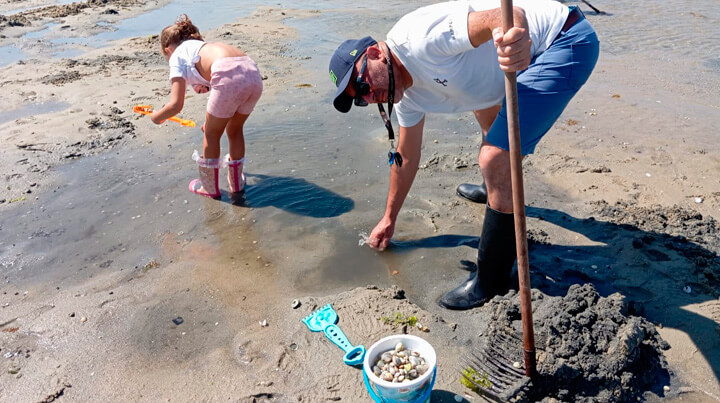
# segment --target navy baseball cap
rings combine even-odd
[[[358,40],[353,39],[344,41],[335,52],[330,60],[329,71],[331,79],[337,88],[333,104],[338,111],[345,113],[350,110],[354,99],[344,92],[350,80],[355,62],[363,55],[367,48],[377,43],[372,37],[368,36]]]

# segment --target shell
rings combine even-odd
[[[429,368],[430,367],[426,364],[420,364],[422,365],[418,365],[416,369],[419,375],[423,375]]]
[[[400,383],[404,381],[412,381],[428,371],[429,366],[419,352],[407,348],[399,341],[394,349],[386,351],[377,358],[376,364],[373,368],[373,373],[378,376],[383,380],[396,383]]]

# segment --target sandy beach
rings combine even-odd
[[[91,39],[111,26],[161,8],[169,3],[126,0],[64,4],[0,0],[0,49],[21,49],[23,56],[1,67],[0,168],[6,184],[0,188],[0,402],[201,401],[280,402],[369,401],[361,368],[343,365],[341,351],[321,334],[310,332],[301,320],[326,304],[332,304],[350,341],[368,347],[386,335],[406,333],[429,340],[438,354],[438,371],[431,402],[485,401],[459,382],[459,371],[471,349],[491,344],[498,331],[519,336],[515,291],[468,312],[444,311],[435,301],[472,272],[484,209],[455,196],[457,183],[481,181],[477,158],[481,138],[473,114],[428,116],[421,167],[398,223],[393,245],[381,254],[358,244],[382,216],[389,174],[383,160],[388,140],[376,111],[370,108],[342,116],[331,109],[332,84],[326,74],[328,57],[341,39],[369,32],[381,39],[394,20],[416,6],[394,1],[382,17],[370,6],[355,9],[266,5],[211,29],[198,26],[208,41],[223,41],[243,49],[259,64],[265,91],[246,128],[248,186],[243,200],[232,200],[221,177],[222,201],[203,199],[186,190],[197,171],[189,155],[201,146],[206,98],[189,91],[181,117],[198,122],[194,129],[167,122],[159,127],[131,110],[137,104],[160,106],[168,100],[167,64],[159,51],[157,33],[176,16],[157,21],[152,34],[97,43],[52,42],[70,36]],[[720,402],[720,142],[719,69],[696,60],[683,63],[620,50],[617,24],[627,23],[622,9],[598,15],[580,4],[605,43],[595,72],[524,165],[531,278],[540,366],[549,376],[514,400],[694,402]],[[568,353],[568,340],[552,333],[563,314],[571,321],[591,315],[596,324],[614,317],[607,350],[590,352],[600,339],[592,322],[567,330],[586,337],[584,346]],[[580,376],[606,374],[606,387],[561,385],[574,361],[562,351],[598,365]],[[386,319],[398,314],[415,317],[420,327]],[[678,17],[697,24],[710,18],[700,12]],[[617,352],[612,345],[637,341],[637,347]],[[608,361],[624,366],[622,371],[605,370]],[[587,301],[576,313],[570,302]],[[57,48],[77,55],[53,56]],[[31,35],[48,28],[41,40]]]

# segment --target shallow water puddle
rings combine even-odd
[[[107,46],[109,42],[120,39],[159,34],[163,27],[173,23],[176,17],[183,13],[188,14],[196,25],[204,31],[235,20],[250,13],[259,5],[233,2],[222,3],[207,1],[197,1],[179,0],[137,16],[123,20],[116,24],[102,21],[97,24],[107,30],[88,37],[76,37],[67,35],[55,36],[49,39],[53,57],[70,57],[82,54],[83,50],[77,48],[98,48]],[[22,39],[42,39],[54,34],[53,27],[59,24],[49,24],[46,28],[26,34]],[[7,65],[24,57],[15,58],[6,62],[0,54],[0,65]]]
[[[20,49],[14,45],[9,45],[0,47],[0,67],[3,67],[12,63],[25,59],[28,56]]]
[[[9,122],[26,117],[59,112],[65,110],[70,107],[70,104],[63,102],[43,102],[39,103],[33,103],[25,104],[18,108],[7,111],[0,111],[0,125]]]
[[[195,1],[187,0],[175,0],[161,7],[116,23],[101,21],[96,24],[105,31],[86,37],[77,37],[66,34],[57,34],[55,29],[56,23],[47,24],[45,28],[22,35],[21,40],[47,40],[51,56],[55,58],[74,57],[82,54],[89,48],[100,48],[107,45],[112,41],[121,39],[159,34],[163,27],[173,23],[180,14],[186,13],[202,31],[206,31],[248,15],[260,7],[309,9],[318,10],[340,7],[344,4],[318,2],[310,3],[294,0],[280,4],[270,1],[262,1],[253,3],[235,2],[221,2],[206,0]],[[0,67],[29,57],[15,44],[0,48]],[[323,35],[316,29],[311,37],[313,41],[321,40],[333,44],[333,39]],[[336,30],[340,31],[348,25],[338,17],[334,24]],[[371,23],[376,25],[384,19],[375,19],[375,22],[366,22],[357,25],[367,28]],[[381,3],[386,7],[403,3],[399,2],[391,4]],[[63,0],[56,4],[66,4],[72,1]],[[354,6],[349,1],[345,6]],[[384,16],[387,21],[392,17]],[[289,12],[288,18],[293,18]],[[384,25],[389,26],[388,21]]]
[[[48,34],[54,27],[60,25],[57,23],[48,23],[41,29],[36,31],[32,31],[25,34],[20,37],[23,39],[36,39],[41,38]]]

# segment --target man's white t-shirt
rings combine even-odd
[[[183,41],[173,52],[169,59],[170,73],[168,78],[180,77],[184,79],[188,85],[200,84],[201,85],[210,86],[210,83],[200,75],[195,66],[200,60],[199,51],[206,42],[199,40],[192,39]]]
[[[395,106],[400,126],[409,127],[419,123],[426,113],[452,113],[485,109],[501,103],[504,97],[504,74],[500,68],[492,39],[474,48],[469,40],[467,20],[469,12],[500,8],[500,0],[461,0],[426,6],[403,16],[388,33],[386,42],[393,54],[406,67],[413,79],[413,85],[405,91],[403,99]],[[532,44],[531,53],[533,57],[543,52],[549,46],[560,31],[569,13],[569,9],[558,2],[550,0],[515,0],[514,5],[524,8]]]

